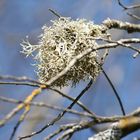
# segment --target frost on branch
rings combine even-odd
[[[55,76],[62,71],[65,67],[69,65],[70,61],[76,56],[84,51],[89,48],[95,48],[96,50],[97,44],[94,37],[98,37],[102,35],[101,27],[97,25],[90,21],[83,19],[71,20],[70,18],[66,18],[62,17],[57,20],[52,21],[52,26],[48,27],[46,25],[42,27],[43,31],[43,32],[40,36],[40,40],[38,44],[39,45],[32,45],[28,42],[24,42],[22,43],[23,49],[23,53],[27,55],[27,56],[31,54],[32,54],[35,50],[36,54],[34,58],[36,60],[37,72],[38,77],[41,82],[45,82],[49,80],[53,77]],[[72,85],[74,85],[80,81],[81,80],[85,80],[89,78],[91,75],[94,80],[95,80],[98,75],[100,70],[98,65],[96,62],[98,55],[97,56],[97,51],[94,51],[80,60],[72,67],[70,69],[67,73],[58,80],[53,83],[53,86],[57,86],[61,87],[69,84],[68,82],[72,81]]]

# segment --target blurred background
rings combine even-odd
[[[139,22],[128,16],[124,10],[118,5],[117,0],[78,0],[38,0],[40,1],[32,0],[0,0],[0,75],[4,75],[25,76],[37,79],[34,66],[31,65],[35,63],[34,62],[31,57],[26,58],[20,51],[22,50],[20,43],[29,35],[29,40],[32,44],[36,44],[38,41],[38,37],[42,32],[41,28],[44,24],[51,25],[50,21],[56,18],[48,9],[50,8],[57,11],[60,15],[73,18],[71,19],[83,18],[94,21],[97,24],[101,24],[103,20],[108,18],[137,23]],[[122,48],[118,48],[111,51],[104,65],[104,69],[112,81],[120,96],[126,112],[128,113],[140,106],[140,56],[135,59],[132,58],[133,52],[130,50]],[[89,91],[80,99],[84,104],[94,112],[100,115],[108,116],[113,115],[121,115],[122,113],[119,105],[109,84],[103,74],[100,74],[97,80]],[[44,123],[48,122],[54,118],[58,112],[43,108],[32,107],[32,109],[27,117],[27,120],[22,123],[19,128],[14,139],[16,140],[18,136],[26,135],[42,127]],[[34,88],[25,86],[20,86],[0,85],[0,96],[11,97],[22,101],[27,95],[29,95]],[[34,100],[41,101],[55,105],[66,107],[70,102],[57,95],[47,91],[45,91]],[[10,121],[6,125],[0,129],[0,140],[9,139],[14,126],[22,112],[20,112]],[[89,81],[80,83],[75,87],[65,87],[61,90],[68,93],[71,96],[75,97]],[[0,120],[16,105],[8,103],[0,101]],[[135,37],[139,37],[137,33],[131,34],[127,34],[127,32],[113,30],[109,32],[112,33],[114,39]],[[76,139],[84,140],[93,135],[95,133],[90,130],[84,130],[75,134],[72,138],[72,140],[78,140]],[[73,115],[65,115],[63,121],[59,121],[58,124],[64,124],[70,122],[75,122],[84,119]],[[59,126],[56,125],[48,129],[42,133],[31,138],[33,140],[41,140]],[[124,138],[123,140],[129,140],[140,135],[140,131],[138,131]],[[124,4],[129,5],[137,3],[140,0],[122,0]],[[140,13],[140,9],[130,11],[136,14]],[[74,108],[81,110],[76,105]]]

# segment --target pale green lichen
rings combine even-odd
[[[38,44],[39,45],[31,45],[28,41],[22,43],[23,48],[22,52],[28,56],[29,55],[36,51],[36,54],[34,58],[38,62],[36,63],[37,69],[37,74],[41,82],[46,82],[59,73],[67,66],[68,66],[70,61],[77,55],[89,48],[95,48],[96,50],[97,45],[95,39],[95,37],[101,36],[102,32],[100,26],[96,25],[92,22],[84,19],[71,20],[70,18],[66,18],[62,17],[57,20],[52,21],[52,26],[48,27],[46,25],[42,27],[43,31],[43,33],[39,36],[40,40]],[[67,73],[58,80],[53,83],[54,86],[57,86],[61,87],[69,84],[69,81],[72,81],[73,86],[81,80],[83,80],[87,79],[92,76],[93,79],[95,80],[99,73],[99,67],[96,62],[98,55],[97,56],[97,51],[94,51],[80,60],[72,67],[70,69]]]

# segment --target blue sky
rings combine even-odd
[[[38,35],[42,32],[41,27],[45,24],[50,25],[50,20],[55,19],[55,16],[47,10],[50,8],[55,10],[63,16],[71,17],[74,19],[79,18],[83,18],[94,21],[94,22],[99,24],[108,17],[117,19],[125,21],[132,21],[132,19],[126,15],[116,1],[108,0],[87,0],[89,1],[81,0],[41,0],[37,1],[33,0],[14,0],[9,2],[8,0],[1,0],[0,3],[0,75],[28,76],[32,78],[37,79],[36,73],[34,72],[35,68],[31,64],[35,63],[34,62],[31,57],[27,58],[19,52],[23,49],[19,44],[26,38],[27,34],[31,43],[36,44],[38,40]],[[140,82],[140,77],[139,75],[140,67],[139,63],[140,57],[134,60],[132,57],[133,52],[127,49],[121,48],[120,49],[112,50],[110,54],[105,63],[104,68],[110,77],[119,93],[124,105],[126,112],[130,112],[140,106],[140,102],[139,100],[140,96],[139,92]],[[107,81],[102,74],[101,74],[92,88],[88,94],[84,96],[81,100],[90,108],[97,113],[101,115],[112,115],[121,114],[120,107],[119,109],[118,103],[113,94],[113,92]],[[19,86],[15,88],[15,86],[6,86],[0,85],[0,95],[3,96],[10,97],[18,99],[23,99],[31,92],[33,88],[23,86]],[[19,116],[17,115],[14,119],[5,126],[0,129],[0,140],[5,139],[6,136],[10,136],[11,130]],[[10,104],[4,103],[0,101],[0,118],[2,118],[15,106]],[[72,140],[75,140],[79,138],[82,140],[93,134],[90,130],[85,130],[80,132],[73,136]],[[113,34],[114,38],[128,38],[132,36],[124,32],[121,33],[116,31]],[[69,92],[75,92],[74,97],[85,83],[81,82],[76,88],[72,88]],[[33,138],[33,140],[42,139],[48,132],[45,131],[40,135]],[[136,134],[140,136],[140,132],[135,133],[123,139],[128,140],[133,138]],[[22,128],[27,128],[23,126],[26,122],[19,128],[18,133],[23,132]],[[65,106],[70,102],[63,101]],[[36,123],[35,127],[39,128],[41,126]],[[45,118],[40,124],[44,125],[42,124],[45,122]],[[129,4],[130,0],[124,2]],[[42,101],[41,97],[44,98],[43,94],[40,98]],[[138,33],[133,35],[138,36]]]

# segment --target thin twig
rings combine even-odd
[[[42,83],[38,81],[25,76],[18,77],[9,75],[4,75],[6,76],[0,75],[0,80],[6,80],[19,81],[19,82],[23,81],[27,81],[33,83],[42,84]]]
[[[113,90],[116,97],[118,101],[123,115],[125,116],[126,115],[122,102],[120,97],[119,96],[119,95],[112,82],[103,68],[101,67],[103,73],[110,85]]]
[[[129,114],[131,116],[140,116],[140,108],[139,106],[136,110]]]
[[[140,4],[136,4],[136,5],[127,6],[127,9],[125,10],[129,9],[133,9],[140,8]]]
[[[122,4],[121,0],[118,0],[119,5],[125,9],[127,9],[127,7],[126,6]]]
[[[62,140],[66,138],[67,137],[72,136],[75,132],[88,128],[92,127],[95,123],[94,121],[82,121],[79,123],[74,125],[63,133],[64,134],[60,135],[61,136],[56,139],[58,140]]]
[[[136,15],[129,12],[127,12],[127,16],[128,15],[136,19],[140,20],[140,17]]]
[[[13,130],[9,140],[13,140],[14,137],[17,130],[19,126],[24,120],[29,111],[30,110],[25,110],[21,116],[20,117],[20,118],[16,124]]]
[[[59,18],[61,17],[57,12],[51,9],[49,9],[50,12]]]
[[[140,4],[133,5],[129,6],[124,6],[126,5],[122,4],[121,0],[118,0],[119,5],[124,8],[124,10],[132,9],[139,8],[140,8]]]
[[[118,0],[118,4],[126,11],[126,10],[133,9],[140,8],[140,5],[139,4],[130,6],[126,6],[123,4],[122,4],[121,0]],[[131,17],[136,18],[134,19],[140,20],[140,17],[136,15],[131,13],[132,12],[126,12],[128,16],[129,15]]]
[[[57,135],[63,131],[65,131],[74,126],[75,125],[77,125],[75,123],[73,124],[74,123],[70,124],[60,126],[60,128],[59,129],[54,131],[53,133],[48,135],[45,139],[45,140],[49,140]]]
[[[24,108],[26,109],[24,110],[29,110],[30,108],[29,104],[37,95],[41,93],[42,88],[38,88],[38,89],[33,90],[31,94],[29,96],[28,95],[24,101],[24,103],[21,103],[18,105],[9,113],[1,120],[0,121],[0,126],[1,128],[4,124],[5,126],[5,122],[6,123],[21,110]]]
[[[140,43],[140,39],[138,38],[124,39],[120,39],[119,41],[109,40],[111,39],[100,38],[103,40],[107,42],[113,43],[117,43],[117,44],[127,48],[129,48],[135,51],[136,51],[134,55],[133,54],[133,58],[136,58],[140,53],[140,49],[137,49],[137,48],[130,45],[130,43],[133,43],[131,42],[136,43]]]
[[[48,104],[41,102],[30,102],[29,105],[41,107],[44,107],[52,109],[52,110],[63,111],[66,109],[61,107],[60,107]],[[93,118],[93,115],[90,114],[85,112],[80,112],[75,110],[69,109],[67,109],[67,112],[70,113],[77,115],[80,115],[81,116]],[[22,103],[27,104],[23,101],[10,98],[5,98],[7,97],[0,96],[0,100],[6,102],[15,103],[13,104],[18,104]]]
[[[1,128],[4,124],[5,126],[5,123],[9,120],[23,108],[25,106],[23,104],[19,104],[18,107],[16,107],[9,113],[1,120],[0,121],[0,126]]]
[[[30,78],[24,76],[20,77],[11,76],[7,75],[3,76],[1,74],[0,79],[0,80],[4,80],[4,81],[1,81],[0,84],[4,84],[8,85],[6,84],[13,85],[23,85],[36,87],[40,87],[42,85],[47,85],[44,83],[42,83],[36,80],[34,80]],[[65,94],[58,90],[51,87],[47,86],[47,90],[48,89],[52,90],[66,98],[72,101],[74,101],[74,98],[71,97],[66,94]],[[93,115],[94,116],[93,112],[92,112],[85,106],[79,101],[76,103],[88,113]],[[8,83],[7,81],[6,83],[5,80],[8,80]],[[11,81],[9,81],[9,80],[13,80]]]
[[[50,126],[54,125],[53,124],[61,119],[67,111],[65,109],[62,113],[58,114],[58,116],[49,123],[43,127],[39,130],[35,132],[33,132],[33,133],[26,136],[20,137],[19,140],[20,140],[31,137],[40,133]],[[93,81],[91,80],[86,87],[87,88],[84,88],[81,92],[76,98],[66,109],[71,109],[80,98],[90,87],[92,85]]]
[[[127,22],[123,22],[119,20],[109,19],[109,18],[105,20],[104,19],[103,23],[106,27],[110,29],[115,28],[125,30],[129,33],[138,32],[140,32],[140,25],[138,24],[134,24]]]
[[[124,109],[123,104],[119,95],[116,89],[115,88],[115,87],[107,74],[100,63],[96,61],[96,62],[99,66],[103,74],[109,83],[117,99],[121,109],[123,115],[125,116],[126,114]]]
[[[77,102],[76,104],[83,109],[83,110],[92,115],[93,118],[96,116],[93,112],[88,109],[82,102],[78,101]],[[50,87],[48,89],[52,90],[66,98],[72,101],[76,100],[72,97],[66,94],[65,94],[58,90]]]
[[[0,81],[0,85],[20,85],[25,86],[23,85],[35,87],[40,87],[40,84],[33,83],[29,82],[6,82]]]

